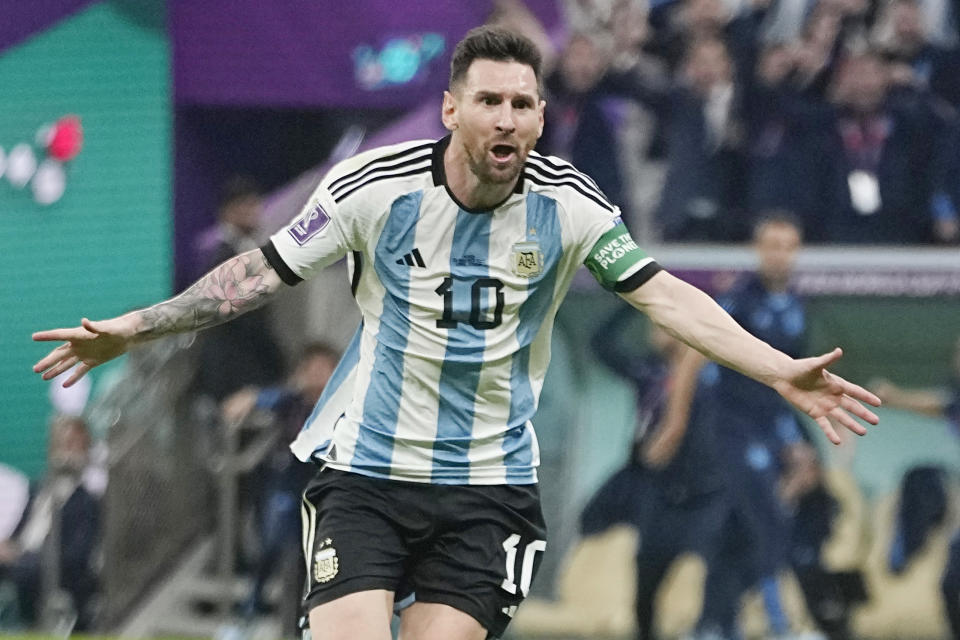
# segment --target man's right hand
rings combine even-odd
[[[47,330],[34,333],[32,337],[34,341],[65,341],[61,345],[53,349],[49,354],[34,365],[33,371],[42,374],[43,380],[49,380],[68,370],[76,365],[76,369],[62,386],[71,387],[91,369],[124,353],[132,346],[138,320],[135,312],[116,318],[94,322],[84,318],[79,327]]]

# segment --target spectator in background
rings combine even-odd
[[[953,362],[953,372],[950,380],[940,389],[911,389],[903,388],[885,379],[876,380],[871,387],[887,406],[915,411],[929,416],[946,418],[954,429],[956,435],[960,435],[960,338],[954,345]],[[950,548],[946,566],[941,584],[945,608],[954,639],[960,640],[960,529],[954,535]]]
[[[315,470],[312,465],[302,463],[293,456],[288,446],[296,437],[320,398],[340,358],[338,351],[323,343],[312,343],[303,348],[298,364],[284,385],[260,389],[248,387],[233,394],[222,403],[223,419],[229,423],[240,423],[255,411],[267,412],[280,433],[274,450],[256,471],[259,489],[258,508],[260,555],[255,565],[253,586],[242,611],[246,616],[267,612],[269,608],[264,598],[264,589],[268,580],[280,569],[302,568],[302,563],[288,561],[299,556],[300,524],[298,518],[301,505],[300,496]],[[285,592],[282,602],[296,603],[296,594],[304,583],[302,579],[284,580]],[[284,623],[292,623],[294,616],[290,615]],[[293,571],[293,578],[303,572]]]
[[[571,162],[593,177],[599,187],[613,203],[628,211],[623,172],[619,162],[617,128],[620,116],[618,107],[614,99],[599,86],[609,63],[609,52],[591,36],[583,33],[572,35],[561,55],[557,69],[545,79],[551,109],[547,112],[544,135],[538,145],[543,153],[561,157]]]
[[[825,240],[842,243],[877,243],[886,244],[927,243],[933,240],[934,194],[944,158],[937,144],[948,132],[947,122],[926,104],[911,109],[888,100],[888,68],[877,51],[865,50],[849,54],[838,68],[832,89],[833,106],[828,116],[829,124],[814,143],[819,152],[816,161],[822,169],[809,186],[816,194],[820,207],[807,222],[809,228],[821,231]]]
[[[956,48],[946,49],[931,43],[924,21],[923,10],[920,0],[891,0],[875,30],[878,45],[890,62],[890,77],[894,93],[929,93],[947,102],[954,108],[960,107],[960,53]]]
[[[656,112],[664,134],[668,166],[666,180],[656,214],[665,240],[736,240],[745,236],[741,221],[743,170],[743,129],[739,113],[740,92],[734,81],[733,68],[724,42],[716,37],[690,42],[683,62],[680,79],[670,86],[637,72],[624,73],[606,78],[605,90],[638,100]]]
[[[817,96],[816,81],[828,54],[817,48],[822,55],[814,55],[813,45],[785,44],[769,44],[760,52],[756,72],[750,84],[745,106],[748,139],[746,147],[748,174],[746,189],[746,206],[750,217],[756,212],[777,209],[795,211],[802,215],[820,206],[810,185],[817,178],[817,166],[811,143],[819,136],[818,126],[823,126],[823,120],[812,116],[823,96]],[[806,53],[800,50],[805,46],[812,49]]]
[[[937,173],[934,180],[936,190],[933,197],[934,231],[935,241],[946,244],[956,244],[960,239],[960,216],[956,206],[960,201],[960,117],[954,117],[949,129],[943,139],[939,158],[943,161],[937,165]]]
[[[722,530],[721,549],[708,567],[703,609],[697,631],[704,637],[739,638],[735,620],[743,592],[754,586],[761,586],[774,635],[787,633],[789,624],[782,614],[774,575],[786,564],[791,525],[788,511],[777,490],[780,480],[803,470],[785,465],[796,458],[790,449],[806,447],[799,423],[791,408],[748,379],[732,370],[708,364],[701,378],[709,388],[710,418],[716,431],[720,458],[729,461],[725,474],[729,483],[727,512],[716,528]],[[760,219],[754,229],[754,244],[759,260],[758,272],[746,274],[718,301],[742,326],[746,327],[768,343],[788,353],[799,355],[804,351],[806,320],[803,302],[790,290],[790,280],[802,237],[798,222],[788,214],[774,212]]]
[[[746,146],[747,168],[746,205],[750,222],[762,211],[778,209],[794,212],[804,220],[812,219],[822,206],[818,190],[811,187],[823,179],[818,148],[823,130],[830,128],[826,97],[828,84],[834,69],[836,53],[843,31],[843,12],[825,1],[815,5],[802,25],[797,39],[783,42],[770,41],[759,50],[755,67],[745,77],[744,114],[747,132]],[[807,224],[807,238],[818,242],[824,239],[823,229]]]
[[[655,597],[669,567],[682,552],[695,552],[709,561],[715,551],[719,530],[716,525],[723,513],[722,475],[710,426],[702,413],[703,405],[696,379],[706,360],[656,326],[651,327],[649,337],[652,353],[644,358],[633,356],[623,339],[626,326],[634,316],[630,307],[622,307],[597,329],[592,342],[594,351],[608,367],[633,385],[636,390],[638,417],[630,461],[605,483],[584,509],[581,519],[582,532],[587,535],[595,534],[617,523],[631,524],[638,529],[636,616],[639,640],[653,639]]]
[[[9,540],[21,521],[29,500],[29,480],[25,475],[16,469],[0,463],[0,540]]]
[[[827,487],[822,464],[814,446],[789,446],[781,454],[787,458],[780,463],[791,472],[781,477],[779,488],[780,497],[790,513],[790,525],[788,560],[802,592],[807,609],[818,627],[830,640],[850,640],[849,621],[850,605],[865,598],[860,571],[830,571],[823,564],[821,558],[823,548],[833,531],[834,520],[838,512],[838,503]],[[808,442],[806,432],[802,432],[804,440]]]
[[[80,632],[89,629],[91,622],[90,601],[96,590],[96,578],[93,568],[92,555],[100,533],[100,514],[98,501],[84,485],[82,479],[88,464],[91,441],[89,430],[82,419],[74,417],[55,418],[51,429],[47,472],[15,535],[0,542],[0,579],[8,579],[15,584],[18,595],[20,614],[28,624],[36,621],[42,605],[43,591],[44,568],[50,560],[48,553],[56,553],[60,568],[59,585],[71,598],[77,619],[74,629]],[[54,550],[45,549],[53,533],[60,546]],[[53,531],[57,521],[60,525],[59,531]]]
[[[198,363],[197,379],[198,391],[220,402],[234,391],[249,385],[268,386],[282,379],[284,368],[281,350],[270,326],[268,311],[262,308],[250,312],[235,322],[216,327],[202,335]],[[217,224],[201,236],[197,246],[201,256],[204,272],[231,257],[258,247],[256,233],[262,202],[258,186],[250,178],[235,176],[225,183],[219,208]],[[228,291],[224,292],[228,299],[242,293]]]

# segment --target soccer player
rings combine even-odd
[[[538,448],[531,424],[548,361],[553,318],[577,268],[584,262],[598,280],[683,341],[719,361],[769,385],[814,418],[833,442],[839,441],[835,425],[866,433],[854,416],[875,424],[878,417],[860,403],[879,403],[873,394],[825,370],[842,355],[839,349],[816,358],[794,360],[746,333],[705,294],[666,273],[632,241],[618,214],[590,178],[563,161],[532,152],[544,124],[539,54],[531,41],[500,29],[478,28],[456,46],[441,118],[451,135],[439,141],[415,141],[363,153],[332,168],[298,216],[263,247],[228,260],[173,299],[116,318],[33,334],[35,340],[64,341],[33,367],[47,379],[76,366],[66,385],[141,341],[219,324],[264,303],[285,284],[294,285],[345,255],[363,322],[293,449],[301,458],[318,460],[322,468],[304,494],[304,543],[310,581],[305,601],[315,639],[387,640],[394,601],[411,604],[402,611],[400,634],[405,640],[476,639],[499,636],[527,592],[546,543],[536,484]]]
[[[721,551],[710,559],[704,591],[704,604],[699,626],[707,636],[718,631],[723,637],[739,637],[736,620],[741,597],[750,586],[759,585],[767,608],[772,633],[780,638],[789,632],[789,622],[783,614],[775,576],[787,560],[790,518],[777,487],[784,476],[787,485],[800,468],[780,463],[808,459],[795,453],[810,446],[802,439],[802,429],[792,408],[776,392],[737,372],[711,364],[705,368],[704,378],[721,457],[726,461],[728,513],[715,527],[723,530]],[[795,260],[801,246],[801,230],[798,222],[787,212],[773,212],[763,215],[754,225],[754,247],[758,260],[758,271],[744,274],[718,302],[744,328],[779,350],[797,358],[805,349],[806,317],[804,302],[792,291],[791,282]]]

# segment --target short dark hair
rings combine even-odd
[[[793,212],[787,209],[768,209],[760,213],[756,218],[753,225],[753,238],[757,239],[762,229],[769,225],[781,225],[790,226],[795,229],[802,240],[804,232],[803,224],[800,218]]]
[[[498,27],[482,26],[470,30],[455,48],[451,62],[449,85],[451,90],[463,81],[471,64],[478,59],[521,63],[529,66],[533,69],[537,82],[538,93],[542,94],[542,56],[536,45],[528,38],[515,32]]]

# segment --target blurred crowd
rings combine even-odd
[[[548,50],[547,125],[539,150],[567,158],[592,177],[613,201],[619,204],[642,241],[747,241],[754,222],[772,209],[790,212],[800,220],[808,242],[910,244],[956,243],[960,237],[957,208],[960,203],[960,129],[956,111],[960,104],[960,59],[955,2],[941,0],[567,0],[568,34],[563,45]],[[517,3],[501,1],[506,23],[536,34],[537,26]]]

